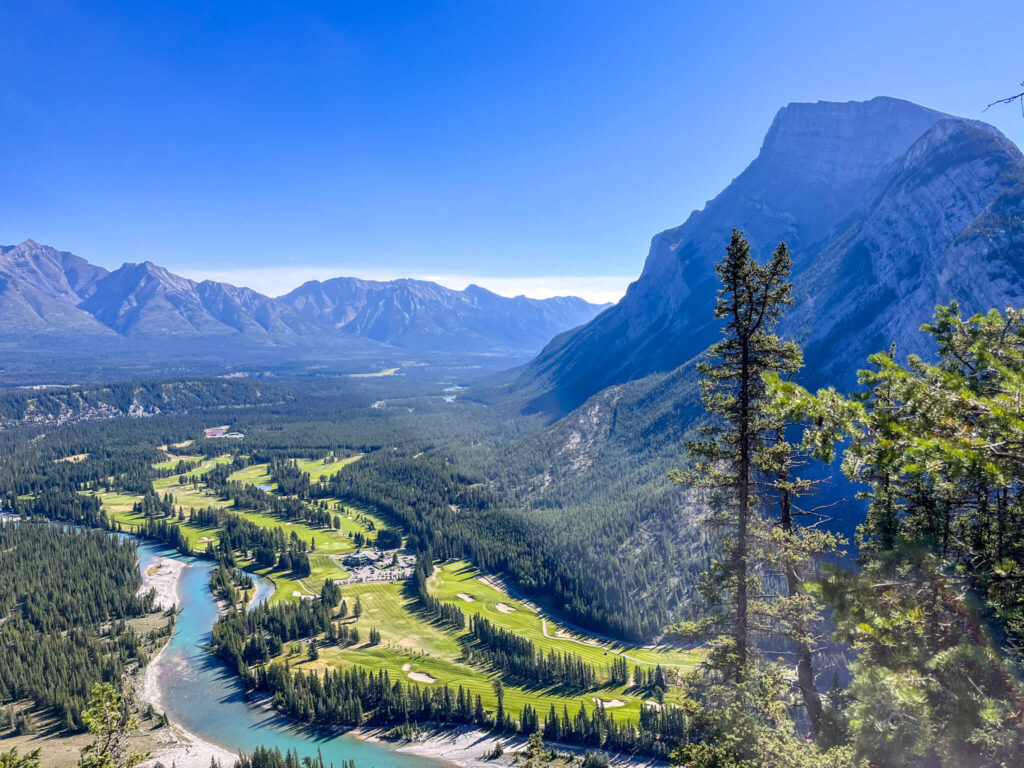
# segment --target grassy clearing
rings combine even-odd
[[[78,454],[70,455],[62,458],[56,459],[55,462],[78,463],[84,460],[89,457],[90,453],[80,453]]]
[[[276,483],[273,483],[269,474],[269,464],[265,463],[254,464],[234,472],[229,476],[228,480],[259,486],[270,485],[272,490],[276,490]]]
[[[327,460],[317,459],[310,460],[302,459],[297,460],[298,468],[303,472],[309,473],[312,482],[316,482],[323,478],[327,478],[338,472],[344,467],[362,458],[362,454],[356,454],[356,455],[339,459],[334,459],[328,456]]]
[[[349,374],[349,378],[373,378],[398,375],[397,374],[399,370],[398,366],[393,368],[384,368],[377,372],[357,373]]]

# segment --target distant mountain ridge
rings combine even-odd
[[[0,334],[30,334],[44,332],[57,328],[82,333],[110,333],[97,320],[77,309],[77,305],[92,293],[96,284],[108,274],[107,270],[93,265],[71,253],[58,251],[29,240],[17,246],[0,246]]]
[[[505,298],[474,284],[459,292],[428,281],[405,279],[383,282],[341,277],[325,281],[310,281],[280,298],[281,302],[293,308],[308,319],[330,323],[334,327],[376,340],[405,347],[499,343],[506,346],[538,349],[563,330],[581,325],[609,305],[595,306],[578,297],[557,297],[541,300],[521,296]]]
[[[745,230],[756,255],[765,256],[783,239],[794,251],[794,291],[798,302],[781,329],[805,345],[809,383],[849,383],[868,353],[897,343],[902,353],[924,351],[919,326],[930,318],[935,304],[959,299],[967,312],[1021,304],[1024,290],[1024,156],[992,125],[951,116],[904,101],[882,97],[867,102],[792,104],[779,110],[756,159],[702,210],[694,212],[683,225],[655,235],[642,273],[619,303],[583,327],[556,337],[519,375],[512,388],[529,398],[529,408],[563,415],[605,388],[672,370],[701,354],[719,335],[712,314],[718,283],[713,264],[721,258],[733,226]]]
[[[357,338],[390,346],[480,352],[536,351],[554,335],[591,319],[602,308],[574,297],[539,300],[501,297],[475,285],[459,292],[425,281],[374,282],[343,278],[305,285],[282,298],[271,298],[250,289],[213,281],[198,282],[176,275],[151,262],[125,264],[111,273],[72,254],[28,240],[16,246],[0,246],[0,336],[20,336],[42,334],[118,336],[141,339],[239,339],[258,344],[282,345]]]

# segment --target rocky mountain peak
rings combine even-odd
[[[783,239],[795,253],[794,289],[798,303],[788,329],[809,346],[807,358],[822,372],[830,367],[834,381],[844,381],[873,347],[907,339],[929,318],[936,303],[958,299],[972,311],[1017,301],[1024,283],[1024,264],[1016,247],[1024,233],[1024,219],[1014,218],[1024,187],[1022,153],[990,125],[953,117],[897,99],[879,98],[866,102],[791,104],[781,109],[770,127],[758,157],[715,198],[679,226],[654,236],[643,272],[620,303],[577,331],[555,339],[524,371],[515,385],[535,394],[530,408],[569,412],[604,387],[672,370],[697,356],[719,336],[712,314],[718,283],[714,270],[734,227],[745,231],[755,255],[763,259]]]
[[[885,166],[901,154],[932,125],[948,115],[905,101],[887,97],[879,97],[869,101],[792,103],[780,109],[767,132],[758,160],[784,166],[791,173],[797,173],[822,183],[843,184],[873,180]]]

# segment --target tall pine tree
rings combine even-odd
[[[757,495],[757,457],[779,423],[764,378],[769,374],[786,376],[798,370],[802,358],[797,346],[776,336],[777,325],[786,308],[793,303],[789,279],[792,263],[788,247],[781,242],[765,265],[752,258],[749,244],[741,231],[734,229],[724,258],[715,268],[722,283],[713,316],[723,322],[722,339],[709,349],[706,360],[699,363],[703,404],[712,421],[702,428],[700,439],[687,444],[688,451],[696,466],[688,472],[675,474],[676,480],[708,492],[711,509],[707,523],[719,530],[722,555],[704,578],[701,591],[718,610],[704,628],[729,629],[716,646],[716,660],[736,682],[742,682],[747,674],[751,628],[751,594],[760,595],[759,582],[751,566],[755,554],[752,540],[755,530],[761,527]]]

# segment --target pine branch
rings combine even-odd
[[[1019,101],[1021,105],[1022,115],[1024,117],[1024,91],[1023,91],[1015,95],[994,101],[987,105],[984,111],[986,111],[992,106],[1004,104],[1011,104],[1016,101]],[[1024,82],[1022,82],[1020,86],[1024,87]]]

